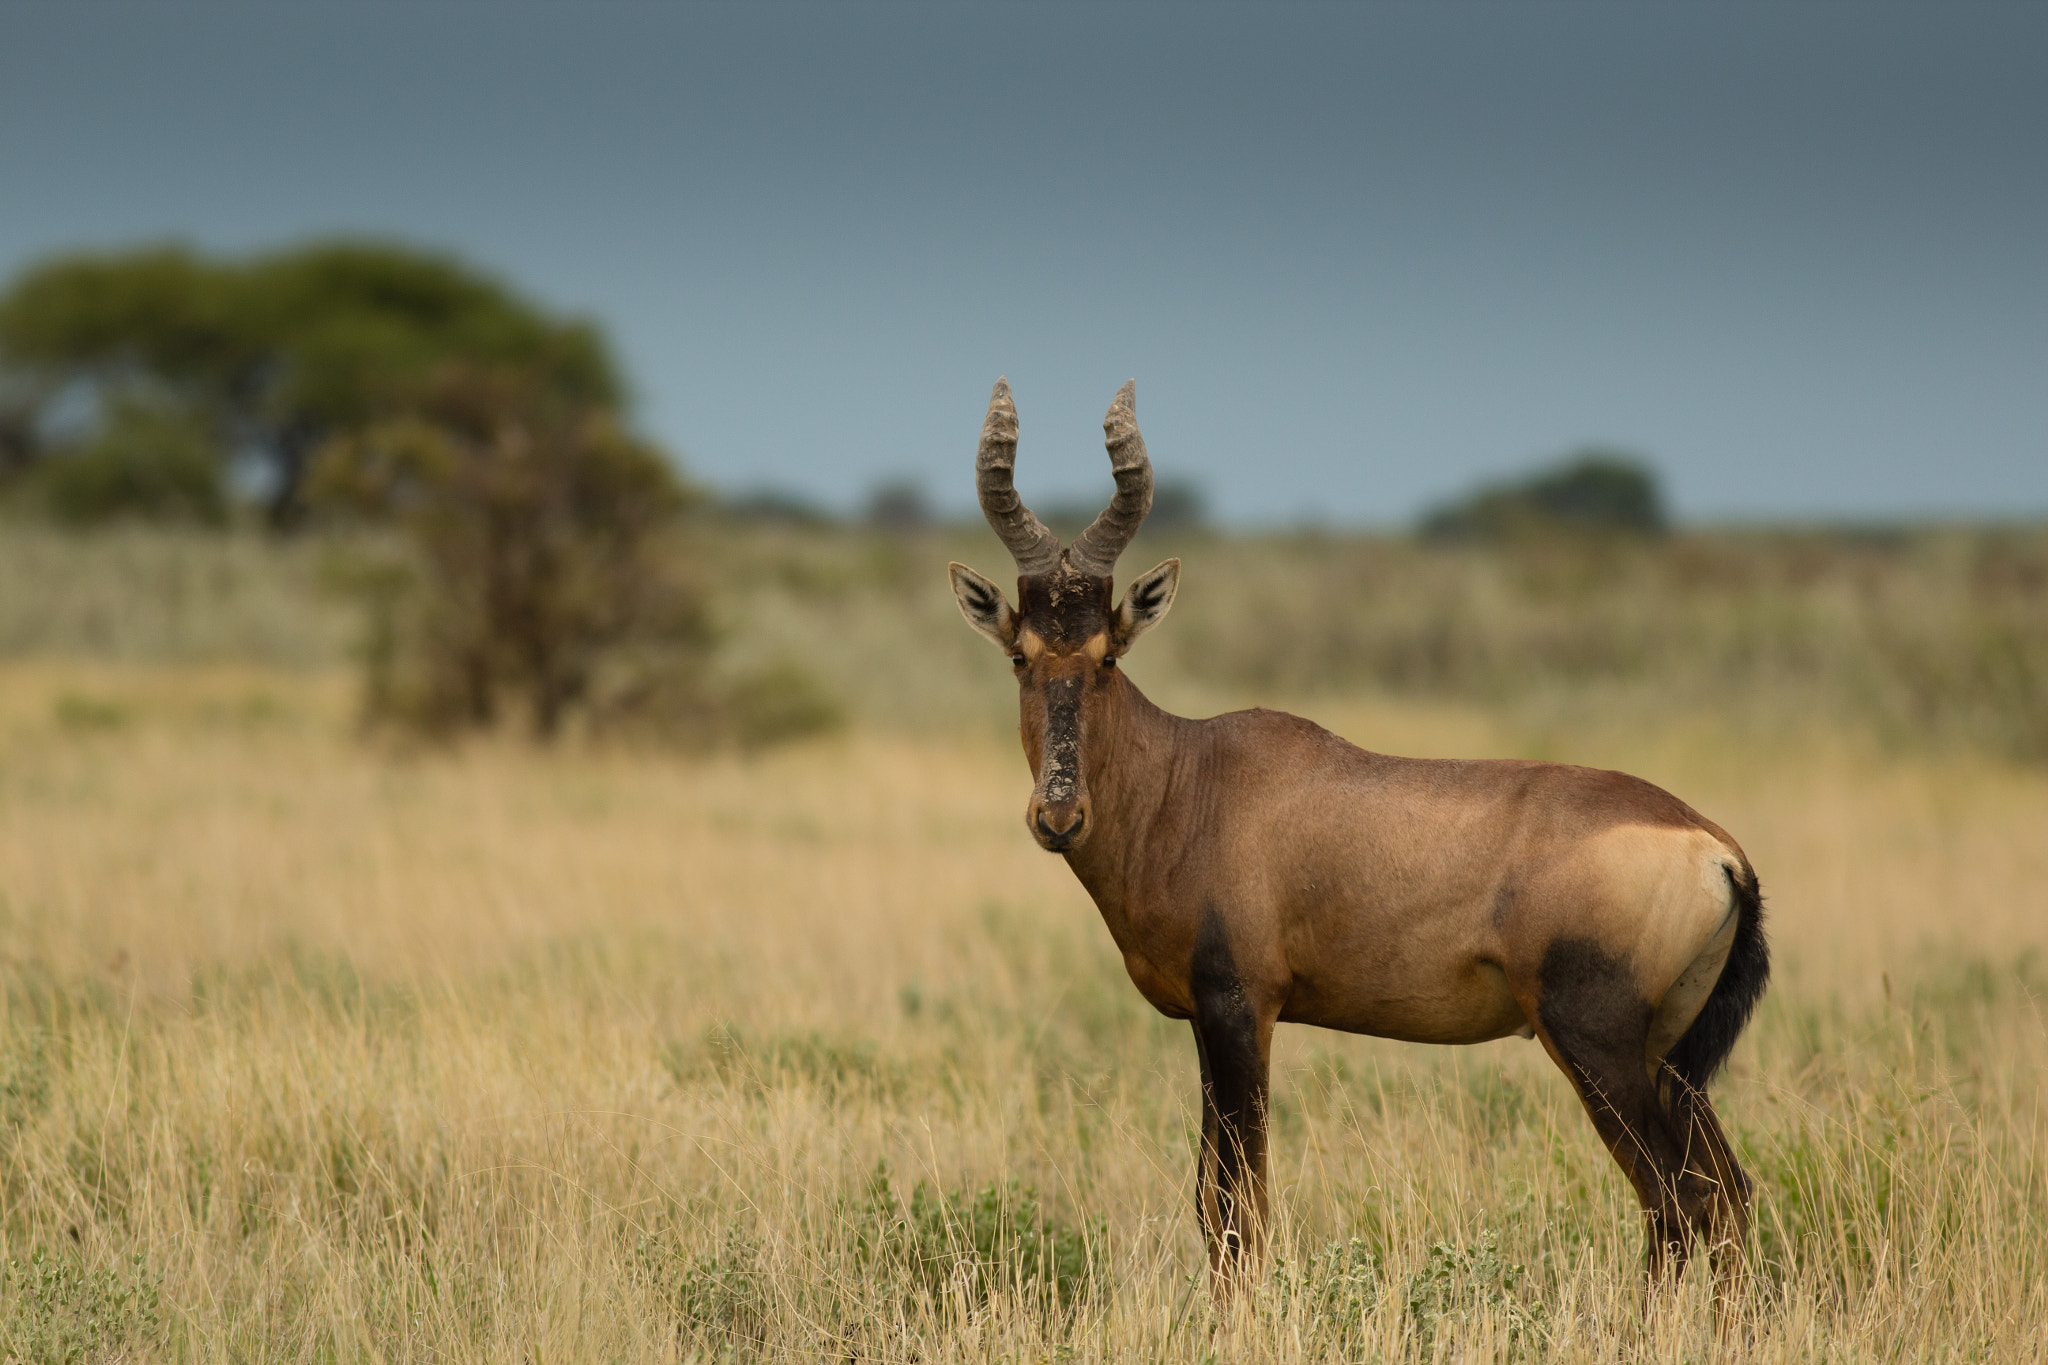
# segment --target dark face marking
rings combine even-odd
[[[1113,619],[1110,578],[1085,575],[1063,566],[1053,573],[1019,579],[1019,620],[1049,644],[1077,647],[1108,629]]]
[[[1077,573],[1064,565],[1055,573],[1019,579],[1019,635],[1025,661],[1018,667],[1026,745],[1037,749],[1037,780],[1027,812],[1027,824],[1035,840],[1046,850],[1065,853],[1077,849],[1089,831],[1089,803],[1084,750],[1087,704],[1093,674],[1104,673],[1088,645],[1106,632],[1111,620],[1110,580]]]
[[[1082,681],[1078,676],[1055,679],[1045,686],[1046,724],[1043,754],[1039,784],[1041,799],[1048,804],[1065,805],[1077,799],[1080,786],[1080,745],[1081,731],[1080,708]]]
[[[1032,802],[1032,833],[1048,851],[1063,852],[1073,846],[1085,830],[1086,814],[1081,802],[1084,789],[1080,759],[1082,678],[1062,676],[1044,685],[1045,723],[1039,776]]]

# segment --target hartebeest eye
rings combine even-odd
[[[1101,662],[1101,666],[1105,668],[1115,668],[1117,661],[1117,655],[1109,654],[1104,656]]]
[[[1011,661],[1014,667],[1023,668],[1027,662],[1026,656],[1022,652],[1011,654]]]

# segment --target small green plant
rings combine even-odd
[[[636,1247],[632,1264],[635,1275],[674,1315],[680,1340],[713,1341],[731,1350],[765,1346],[769,1300],[767,1275],[761,1264],[761,1244],[737,1225],[728,1229],[722,1245],[693,1253],[683,1248],[673,1236],[642,1236]]]
[[[951,1298],[968,1311],[982,1308],[996,1293],[1007,1292],[1054,1309],[1070,1308],[1101,1288],[1106,1225],[1100,1221],[1078,1228],[1045,1215],[1035,1187],[1013,1180],[985,1186],[971,1194],[941,1191],[920,1180],[906,1201],[895,1190],[886,1164],[878,1165],[857,1202],[845,1212],[856,1228],[856,1253],[864,1269],[879,1269],[901,1282],[910,1297],[942,1303]]]
[[[11,1142],[18,1130],[36,1117],[46,1106],[50,1097],[51,1069],[44,1035],[39,1030],[11,1040],[0,1051],[0,1148]]]
[[[1466,1245],[1440,1241],[1430,1247],[1422,1267],[1407,1277],[1406,1304],[1410,1325],[1426,1352],[1440,1325],[1484,1312],[1505,1319],[1511,1343],[1526,1343],[1542,1329],[1541,1309],[1523,1302],[1519,1295],[1527,1267],[1502,1258],[1496,1232],[1482,1227],[1474,1244]]]
[[[1377,1257],[1363,1239],[1353,1238],[1343,1243],[1333,1243],[1297,1262],[1285,1257],[1276,1258],[1271,1289],[1282,1317],[1294,1316],[1316,1325],[1317,1332],[1334,1343],[1349,1347],[1362,1337],[1365,1319],[1381,1301],[1382,1293]]]
[[[139,1254],[122,1263],[89,1269],[82,1261],[36,1249],[26,1262],[10,1259],[5,1271],[6,1309],[4,1332],[0,1332],[0,1358],[23,1365],[65,1365],[126,1359],[157,1339],[161,1326],[160,1297],[161,1276],[151,1272]]]

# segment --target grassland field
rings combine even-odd
[[[1193,1038],[1140,1001],[1083,891],[1020,827],[1029,778],[1012,733],[1008,672],[951,608],[944,559],[1000,566],[992,542],[706,531],[728,659],[795,658],[842,700],[838,734],[753,754],[494,737],[436,749],[368,741],[356,724],[351,605],[323,586],[334,547],[126,531],[84,539],[0,526],[0,1359],[215,1361],[1269,1361],[2042,1361],[2048,1340],[2048,774],[2029,729],[2047,709],[2041,538],[1934,536],[1901,547],[1717,540],[1596,558],[1442,559],[1370,541],[1187,542],[1182,603],[1129,662],[1134,681],[1179,710],[1288,704],[1369,748],[1429,755],[1523,754],[1628,768],[1679,793],[1739,837],[1764,879],[1778,974],[1716,1098],[1760,1190],[1746,1319],[1720,1339],[1702,1275],[1639,1315],[1640,1224],[1629,1191],[1556,1071],[1530,1042],[1433,1049],[1287,1027],[1275,1047],[1276,1262],[1264,1286],[1228,1314],[1211,1308],[1191,1198],[1197,1107]]]

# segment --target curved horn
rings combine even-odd
[[[1019,425],[1007,378],[997,379],[981,434],[976,460],[976,482],[980,505],[988,522],[1011,553],[1021,576],[1037,576],[1051,571],[1058,565],[1061,549],[1058,539],[1023,503],[1012,485]]]
[[[1107,508],[1078,536],[1066,554],[1070,563],[1080,571],[1099,577],[1111,577],[1117,559],[1134,536],[1152,504],[1153,476],[1146,449],[1135,418],[1135,382],[1129,380],[1118,392],[1104,419],[1105,442],[1118,489]]]

